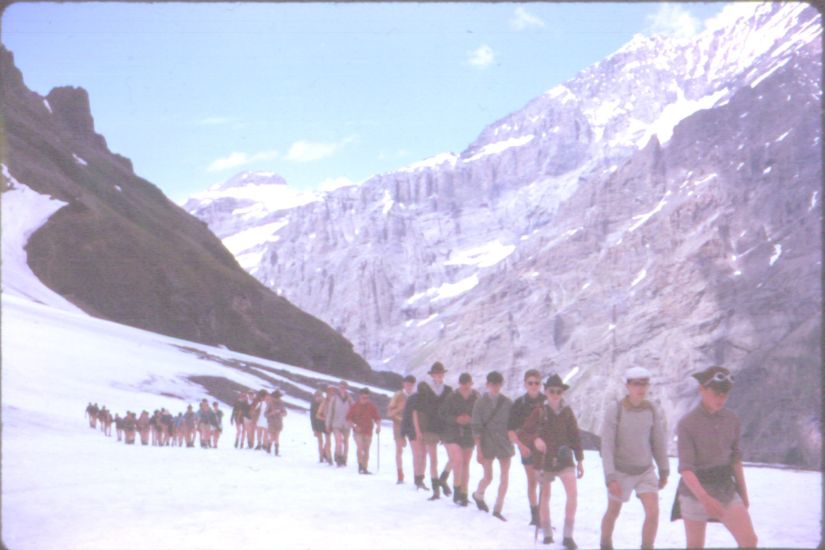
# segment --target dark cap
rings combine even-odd
[[[428,374],[445,373],[446,371],[445,367],[444,366],[440,361],[436,361],[431,367],[428,373]]]
[[[704,370],[691,375],[704,387],[708,387],[714,390],[727,393],[733,387],[733,377],[728,369],[720,366],[712,366]]]
[[[281,398],[282,396],[282,395],[281,391],[276,389],[276,390],[273,391],[271,395],[275,398]]]
[[[544,383],[544,388],[555,387],[559,387],[565,390],[569,389],[569,385],[565,384],[557,373],[552,373],[548,377]]]
[[[365,387],[363,388],[361,388],[358,393],[362,395],[369,395],[370,393],[370,392],[369,388]]]
[[[459,384],[463,384],[472,383],[472,376],[468,373],[465,372],[460,375],[458,380]]]
[[[501,385],[503,382],[503,377],[500,372],[495,371],[491,371],[486,378],[487,383],[498,385]]]
[[[413,383],[413,385],[416,381],[416,377],[412,375],[408,375],[404,377],[403,382],[406,383]]]

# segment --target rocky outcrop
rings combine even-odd
[[[821,362],[821,16],[805,4],[740,4],[729,6],[705,33],[687,42],[639,36],[613,55],[486,128],[464,152],[438,157],[320,196],[291,209],[263,209],[241,223],[227,208],[207,216],[198,200],[185,205],[230,244],[257,227],[262,232],[232,251],[258,279],[346,334],[374,367],[421,374],[437,359],[447,363],[451,376],[466,370],[479,375],[493,368],[504,371],[511,394],[520,391],[522,371],[531,365],[559,371],[571,381],[570,399],[585,429],[599,432],[605,403],[621,392],[620,372],[641,363],[656,372],[655,396],[666,409],[671,429],[697,398],[690,372],[716,362],[731,367],[740,378],[730,404],[743,417],[746,459],[819,467],[821,460],[819,369]],[[769,415],[755,405],[777,398]]]
[[[109,151],[104,138],[95,132],[87,92],[77,88],[57,88],[44,98],[27,89],[9,51],[0,48],[0,77],[6,151],[3,159],[12,177],[37,191],[68,203],[31,237],[27,250],[30,267],[45,284],[88,313],[117,322],[197,342],[224,346],[238,351],[353,379],[383,384],[398,380],[397,374],[376,375],[341,335],[324,323],[293,306],[246,273],[206,226],[167,199],[159,189],[134,174],[129,161]]]

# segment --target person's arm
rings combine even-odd
[[[747,487],[744,475],[743,465],[741,461],[737,461],[732,466],[734,476],[736,481],[738,492],[746,508],[749,508],[749,499]]]
[[[669,461],[667,451],[667,422],[662,408],[654,405],[654,422],[652,438],[652,449],[659,473],[659,488],[661,489],[665,487],[667,483],[669,475]]]
[[[685,484],[704,507],[710,516],[716,518],[721,518],[724,512],[724,508],[720,502],[709,494],[701,484],[693,470],[681,470],[681,477]]]
[[[531,452],[530,448],[522,443],[518,435],[517,430],[521,429],[525,420],[523,411],[524,403],[517,400],[512,407],[508,419],[508,438],[514,445],[518,447],[522,456],[526,457],[530,456]]]
[[[577,463],[577,477],[582,479],[584,473],[583,459],[584,461],[583,449],[581,443],[580,434],[575,416],[570,408],[568,406],[568,434],[572,449],[573,449]]]
[[[412,413],[413,423],[416,434],[416,440],[421,441],[422,439],[422,434],[419,421],[419,417],[418,410],[414,409]]]
[[[476,448],[477,459],[480,463],[485,460],[481,446],[481,439],[482,423],[481,419],[484,407],[483,403],[487,401],[482,397],[476,400],[472,412],[471,430]]]
[[[621,493],[620,485],[617,479],[617,475],[615,467],[614,456],[616,445],[616,434],[618,427],[618,407],[622,406],[620,402],[613,401],[606,407],[601,436],[601,445],[600,449],[606,484],[610,493],[618,497]]]

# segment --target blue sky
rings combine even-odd
[[[620,48],[636,33],[689,34],[703,30],[703,22],[723,9],[720,3],[464,3],[16,3],[3,12],[0,40],[12,52],[28,86],[44,96],[54,86],[80,86],[88,90],[97,131],[105,136],[112,150],[132,159],[136,171],[177,201],[245,170],[275,171],[285,177],[289,184],[304,189],[360,181],[446,151],[460,153],[490,124]]]

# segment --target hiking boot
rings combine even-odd
[[[461,496],[459,488],[454,486],[453,489],[453,501],[455,504],[459,504],[460,500],[460,496]]]
[[[440,499],[440,487],[438,478],[431,478],[432,486],[433,490],[433,494],[428,500],[432,501]]]
[[[600,542],[600,550],[614,550],[614,548],[612,544],[612,542]]]
[[[469,503],[468,496],[467,492],[463,491],[462,491],[460,496],[459,503],[462,507],[467,507]]]
[[[530,507],[531,515],[531,520],[529,524],[527,525],[530,525],[535,526],[539,524],[539,507],[537,506],[532,506]]]
[[[414,482],[416,489],[417,490],[422,489],[428,491],[429,491],[429,487],[426,486],[423,481],[424,477],[423,475],[417,475],[415,476],[414,477]]]
[[[471,495],[479,510],[480,510],[484,512],[489,512],[489,509],[483,499],[478,497],[475,492]]]
[[[438,483],[445,496],[449,497],[452,493],[451,489],[447,483],[447,479],[450,473],[446,471],[441,474],[441,475],[438,479]]]
[[[545,535],[543,540],[543,544],[552,544],[554,541],[552,534],[548,535]]]
[[[505,517],[502,515],[500,511],[494,511],[492,514],[493,517],[495,517],[500,520],[505,522],[507,521]]]
[[[572,538],[573,537],[565,537],[562,543],[564,547],[568,550],[575,550],[579,547],[577,545]]]

